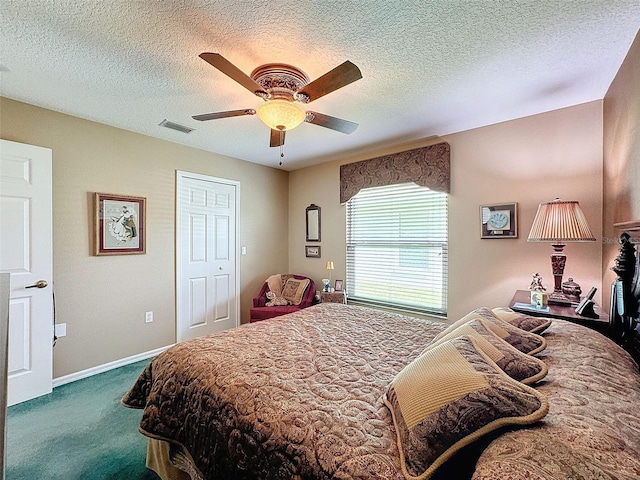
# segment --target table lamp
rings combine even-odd
[[[567,256],[562,252],[567,242],[583,242],[596,240],[591,231],[584,215],[577,201],[566,201],[556,198],[554,201],[540,203],[527,240],[533,242],[551,242],[554,251],[551,255],[552,270],[554,277],[554,291],[549,295],[548,303],[554,304],[569,305],[572,301],[562,292],[562,280]]]
[[[328,261],[326,267],[326,268],[329,272],[329,281],[331,284],[332,276],[332,271],[334,268],[334,264],[332,261]]]

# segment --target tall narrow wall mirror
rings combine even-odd
[[[311,242],[321,242],[321,208],[314,204],[310,204],[306,209],[306,241]]]

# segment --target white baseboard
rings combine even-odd
[[[170,345],[146,352],[145,352],[128,357],[84,370],[53,379],[52,385],[54,388],[78,380],[85,378],[117,368],[156,356],[174,345]]]

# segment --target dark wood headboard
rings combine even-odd
[[[640,221],[637,222],[626,222],[622,224],[616,224],[616,226],[624,226],[625,230],[619,237],[620,251],[612,268],[618,277],[612,286],[611,305],[611,313],[610,320],[613,338],[621,344],[634,358],[640,366],[640,254],[637,250],[636,245],[640,240],[635,232],[640,232]]]

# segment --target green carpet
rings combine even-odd
[[[149,360],[145,360],[55,388],[52,393],[9,408],[7,419],[7,451],[6,480],[101,480],[108,479],[137,480],[157,480],[159,476],[145,468],[146,438],[137,430],[143,411],[125,408],[120,403],[120,399],[133,384]]]

